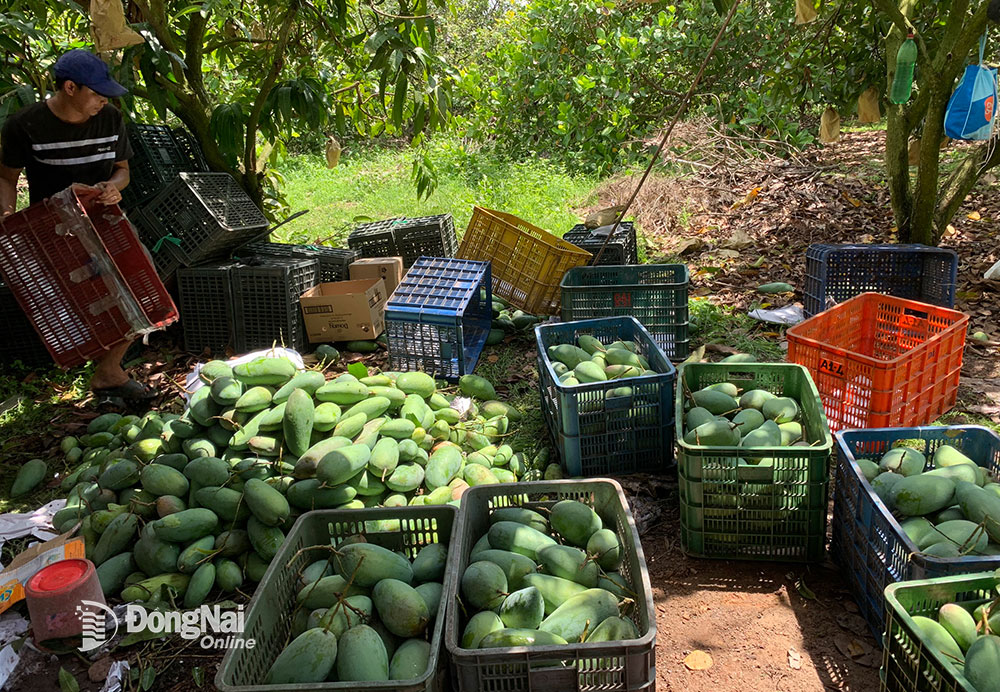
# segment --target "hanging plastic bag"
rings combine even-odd
[[[840,137],[840,133],[841,119],[837,111],[832,107],[828,107],[822,115],[820,124],[819,137],[820,142],[826,144],[838,141]]]
[[[342,150],[341,146],[336,138],[331,135],[327,139],[325,152],[326,156],[327,167],[330,169],[337,167]]]
[[[863,124],[878,123],[881,119],[878,90],[873,86],[871,86],[858,97],[858,122]]]
[[[796,17],[795,22],[797,25],[809,23],[816,20],[818,15],[814,5],[813,0],[796,0],[795,6],[796,12]]]
[[[131,29],[126,21],[121,0],[90,0],[91,31],[97,52],[107,52],[143,43],[144,39],[141,35]]]
[[[985,32],[979,42],[979,64],[968,65],[963,76],[950,99],[945,114],[945,133],[953,139],[974,140],[988,140],[992,135],[995,118],[997,95],[997,70],[983,65],[986,36]]]

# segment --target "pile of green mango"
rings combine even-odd
[[[577,337],[577,344],[558,344],[549,346],[546,351],[548,358],[560,384],[568,386],[626,379],[657,374],[645,357],[639,353],[639,346],[633,341],[625,341],[621,340],[605,345],[596,337],[584,334]],[[625,386],[608,391],[608,396],[629,396],[632,392],[630,387]]]
[[[233,367],[222,361],[207,362],[199,372],[204,385],[193,393],[183,415],[151,412],[141,418],[108,413],[91,420],[85,436],[64,439],[61,445],[72,470],[61,479],[67,505],[54,516],[53,524],[61,534],[80,524],[88,558],[94,562],[105,594],[120,593],[123,600],[168,601],[168,591],[188,608],[202,604],[213,589],[231,593],[248,582],[258,582],[299,514],[315,509],[457,503],[468,486],[541,477],[549,468],[547,448],[531,459],[502,441],[522,413],[498,400],[491,383],[473,375],[463,377],[459,390],[473,400],[464,415],[451,405],[456,395],[440,393],[433,378],[420,372],[355,376],[346,372],[328,381],[321,371],[299,371],[285,358],[264,358]]]
[[[530,333],[531,329],[543,319],[515,308],[498,296],[492,296],[492,320],[491,329],[486,342],[487,345],[494,345],[500,343],[507,334],[517,334]],[[483,300],[487,299],[484,293]]]
[[[496,508],[490,516],[490,529],[473,547],[460,584],[461,602],[468,617],[459,645],[466,649],[524,646],[564,645],[570,642],[600,642],[636,639],[640,636],[632,620],[621,617],[620,604],[627,597],[636,598],[627,581],[619,571],[623,557],[621,541],[614,531],[604,527],[601,518],[589,505],[573,500],[563,500],[553,505],[547,517],[537,511],[523,507]]]
[[[1000,631],[1000,601],[994,600],[984,603],[978,602],[966,604],[949,603],[942,606],[937,613],[937,619],[924,616],[911,616],[929,647],[937,649],[959,680],[964,677],[977,692],[997,692],[1000,688],[1000,637],[987,633]]]
[[[912,447],[895,447],[886,452],[877,463],[871,459],[859,458],[856,463],[873,490],[892,512],[905,519],[900,524],[904,532],[923,554],[944,558],[952,558],[967,555],[1000,555],[1000,488],[987,469],[951,445],[942,443],[932,454],[929,470],[926,456]]]
[[[773,466],[773,460],[757,448],[772,448],[792,446],[811,446],[805,439],[799,402],[795,398],[778,396],[764,389],[742,390],[731,381],[712,384],[693,392],[685,392],[684,443],[691,445],[736,448],[740,466]]]
[[[411,562],[405,555],[368,542],[361,536],[353,536],[341,541],[330,558],[313,562],[301,572],[291,640],[271,663],[263,683],[273,685],[298,683],[415,680],[427,672],[431,655],[430,637],[441,600],[448,551],[446,546],[435,542],[422,547]]]

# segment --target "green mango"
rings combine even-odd
[[[383,639],[375,629],[366,625],[359,625],[346,631],[339,640],[339,654],[336,661],[336,674],[338,680],[355,682],[374,681],[385,681],[389,679],[389,656]]]
[[[606,618],[619,615],[618,600],[614,594],[599,588],[591,588],[571,597],[545,618],[539,626],[539,630],[554,634],[569,642],[580,642],[595,624],[603,622]]]
[[[488,634],[481,640],[478,648],[482,649],[491,648],[507,648],[525,646],[541,646],[566,645],[567,641],[556,634],[533,629],[504,628]]]
[[[372,594],[372,601],[381,620],[388,630],[395,635],[408,638],[421,635],[427,627],[430,617],[426,601],[412,586],[397,579],[385,578],[375,584]]]
[[[531,629],[537,629],[544,618],[544,601],[541,594],[537,588],[530,586],[513,592],[506,597],[500,607],[499,613],[504,626],[508,628]]]
[[[485,610],[474,614],[469,620],[463,632],[460,644],[463,649],[474,649],[479,648],[479,645],[483,638],[489,634],[503,629],[504,625],[498,614],[490,610]]]
[[[341,547],[338,554],[334,559],[335,572],[349,581],[353,575],[353,584],[365,588],[371,588],[384,579],[394,579],[410,585],[413,581],[413,571],[410,561],[399,554],[377,545],[368,543],[357,543]]]
[[[271,665],[264,679],[264,684],[272,685],[304,683],[322,683],[328,678],[338,658],[338,639],[332,632],[316,627],[303,632],[285,647]]]
[[[566,542],[579,547],[585,547],[591,536],[603,527],[601,519],[592,508],[581,502],[574,500],[562,500],[552,507],[549,518],[550,525]],[[491,545],[493,540],[491,535]]]
[[[505,574],[501,567],[492,562],[484,561],[477,561],[469,565],[463,573],[461,580],[461,592],[465,603],[470,607],[480,610],[495,610],[500,607],[508,592],[508,586]]]

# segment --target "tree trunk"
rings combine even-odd
[[[931,91],[920,142],[920,154],[912,210],[908,226],[907,241],[934,246],[938,243],[942,229],[938,228],[936,210],[938,195],[940,160],[940,148],[944,133],[943,121],[949,97],[949,89],[942,84],[940,79],[928,80]]]
[[[910,177],[908,157],[908,142],[911,129],[908,124],[905,105],[890,104],[887,108],[886,156],[885,161],[892,208],[900,239],[906,242],[909,237],[913,202],[910,187]],[[894,28],[886,39],[887,71],[887,89],[890,90],[895,74],[895,60],[890,56],[895,56],[902,42],[901,34]]]

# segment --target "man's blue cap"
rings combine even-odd
[[[127,90],[111,78],[107,64],[94,54],[82,49],[73,49],[63,54],[55,63],[54,70],[56,78],[69,80],[79,85],[88,87],[97,93],[108,98],[120,97],[126,94]]]

